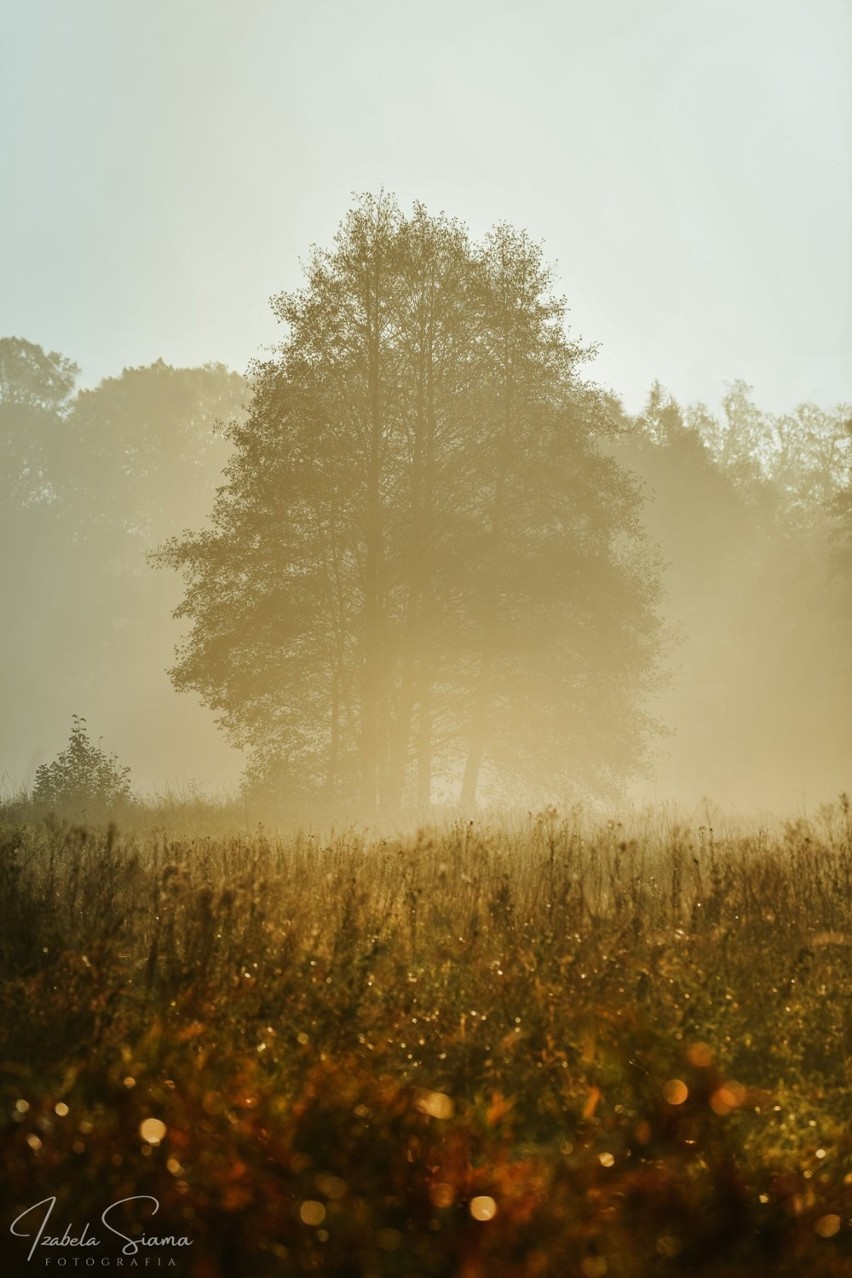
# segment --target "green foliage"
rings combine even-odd
[[[67,748],[51,763],[42,765],[37,769],[32,794],[32,801],[40,808],[80,817],[97,818],[130,803],[132,796],[129,767],[120,765],[115,754],[110,755],[89,739],[85,719],[75,715]]]
[[[642,815],[624,825],[549,812],[523,822],[428,829],[402,840],[232,834],[213,839],[159,832],[140,844],[106,833],[18,827],[0,846],[1,913],[25,921],[0,948],[0,1163],[12,1208],[57,1195],[56,1220],[97,1221],[105,1203],[147,1192],[160,1201],[159,1232],[191,1235],[193,1248],[176,1258],[188,1278],[431,1276],[435,1278],[673,1278],[682,1273],[714,1278],[842,1278],[850,1262],[852,1096],[847,1070],[852,884],[849,807],[845,800],[813,822],[735,834]],[[2,1231],[0,1249],[16,1272],[23,1243]],[[136,1236],[152,1222],[128,1217]]]

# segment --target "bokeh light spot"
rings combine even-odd
[[[675,1078],[667,1081],[664,1087],[663,1091],[665,1099],[670,1105],[679,1106],[685,1102],[689,1094],[687,1086],[682,1080]]]
[[[486,1222],[494,1219],[497,1213],[497,1203],[491,1196],[477,1196],[470,1201],[469,1208],[470,1213],[473,1218],[479,1221]]]
[[[431,1117],[444,1120],[452,1117],[454,1110],[454,1104],[451,1097],[441,1092],[424,1091],[416,1099],[415,1106],[419,1111]]]
[[[142,1140],[149,1145],[154,1146],[159,1145],[166,1135],[166,1125],[160,1120],[156,1118],[147,1118],[140,1123],[139,1132]]]
[[[320,1225],[324,1221],[326,1214],[326,1209],[323,1204],[315,1200],[305,1200],[300,1207],[300,1218],[304,1224],[315,1227]]]

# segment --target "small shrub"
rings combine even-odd
[[[36,772],[32,798],[37,807],[67,815],[84,816],[92,819],[128,805],[132,799],[129,767],[120,765],[115,754],[109,755],[89,739],[85,719],[75,715],[68,746],[52,763],[41,765]]]

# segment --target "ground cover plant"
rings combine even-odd
[[[688,1274],[726,1278],[847,1274],[852,1263],[852,1106],[850,1032],[852,869],[849,806],[844,800],[815,819],[746,832],[650,814],[597,822],[579,811],[446,824],[403,837],[190,831],[145,825],[126,832],[30,820],[21,804],[7,812],[0,851],[0,1103],[6,1214],[0,1238],[6,1273],[24,1272],[31,1240],[9,1232],[20,1212],[55,1195],[52,1224],[97,1222],[106,1204],[149,1194],[160,1206],[154,1222],[143,1200],[117,1207],[114,1219],[124,1238],[187,1236],[191,1247],[150,1247],[145,1259],[194,1278],[337,1275],[359,1278],[636,1278]]]

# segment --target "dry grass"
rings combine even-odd
[[[155,831],[133,834],[7,823],[0,851],[3,1154],[12,1208],[55,1194],[57,1219],[96,1217],[106,1202],[144,1192],[159,1198],[162,1219],[194,1239],[177,1270],[197,1277],[286,1275],[637,1278],[647,1275],[841,1275],[849,1272],[852,1203],[850,1049],[852,866],[849,807],[844,800],[812,823],[726,836],[659,816],[596,824],[577,812],[423,830],[409,838]],[[166,1139],[152,1148],[138,1134],[147,1116],[165,1123]],[[1,1246],[21,1264],[21,1243],[4,1228]]]

